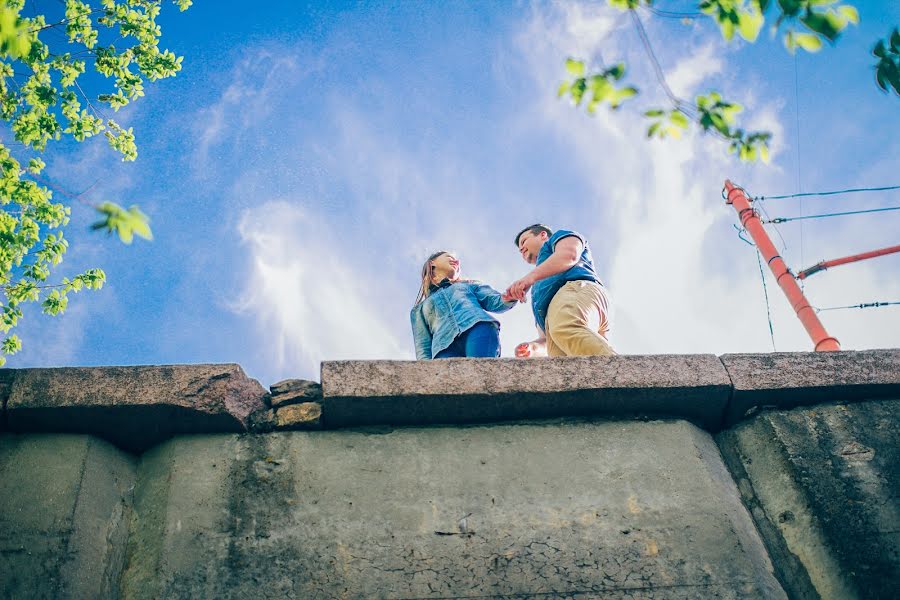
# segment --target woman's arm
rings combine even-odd
[[[432,334],[424,317],[421,304],[419,304],[411,310],[410,317],[414,340],[416,356],[417,360],[431,360]]]
[[[485,310],[498,313],[507,311],[516,305],[517,301],[513,300],[505,302],[502,298],[500,292],[485,284],[481,284],[473,283],[473,291],[480,304]]]

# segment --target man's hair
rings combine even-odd
[[[546,232],[548,236],[551,236],[553,233],[552,229],[547,226],[543,224],[533,224],[521,230],[516,236],[514,242],[517,248],[519,247],[520,238],[522,234],[526,232],[530,232],[534,235],[538,235],[542,232]]]

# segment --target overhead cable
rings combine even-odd
[[[761,220],[765,224],[776,224],[802,220],[824,218],[844,216],[860,214],[882,212],[900,210],[900,206],[891,207],[853,211],[830,213],[792,217],[778,217],[773,219]]]
[[[892,305],[900,305],[900,301],[882,302],[875,301],[877,302],[864,303],[853,305],[832,307],[820,308],[815,308],[816,312],[857,308],[858,309],[862,309],[876,307],[880,307]]]
[[[896,190],[900,188],[899,184],[894,186],[875,187],[865,188],[855,188],[822,192],[810,192],[772,196],[760,196],[752,198],[754,201],[775,200],[814,196],[827,196],[843,194],[880,191]]]

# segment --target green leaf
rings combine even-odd
[[[742,38],[750,42],[755,42],[762,27],[764,21],[764,17],[762,13],[758,11],[749,11],[741,14],[739,21],[738,30]]]
[[[633,87],[626,87],[613,92],[610,102],[612,108],[616,109],[625,101],[637,95],[637,89]]]
[[[565,67],[569,74],[575,77],[582,77],[585,72],[585,66],[583,61],[576,60],[576,59],[569,58],[566,60]]]
[[[680,112],[676,110],[670,114],[670,120],[672,124],[683,129],[687,129],[689,122],[687,116]]]
[[[857,10],[854,6],[850,5],[842,5],[837,8],[838,11],[847,21],[856,25],[859,23],[859,14]]]
[[[22,345],[20,339],[17,335],[13,334],[3,340],[2,344],[2,348],[3,354],[8,355],[12,355],[16,353],[20,350]]]
[[[112,202],[105,202],[95,208],[104,218],[96,222],[90,227],[94,230],[106,230],[109,234],[116,233],[124,244],[130,244],[133,240],[134,234],[148,240],[152,240],[152,232],[149,226],[149,218],[141,212],[137,206],[133,205],[126,210]]]
[[[817,52],[822,46],[822,42],[820,38],[813,34],[790,32],[787,33],[785,40],[788,49],[792,51],[798,47],[810,52]]]

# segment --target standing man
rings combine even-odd
[[[586,239],[575,231],[561,230],[554,232],[546,225],[536,224],[525,228],[515,237],[515,243],[524,260],[536,268],[509,286],[503,295],[504,300],[513,299],[524,301],[529,288],[532,293],[532,307],[539,336],[536,340],[519,344],[515,350],[515,357],[615,355],[607,340],[608,326],[608,300],[594,267],[592,256]]]

